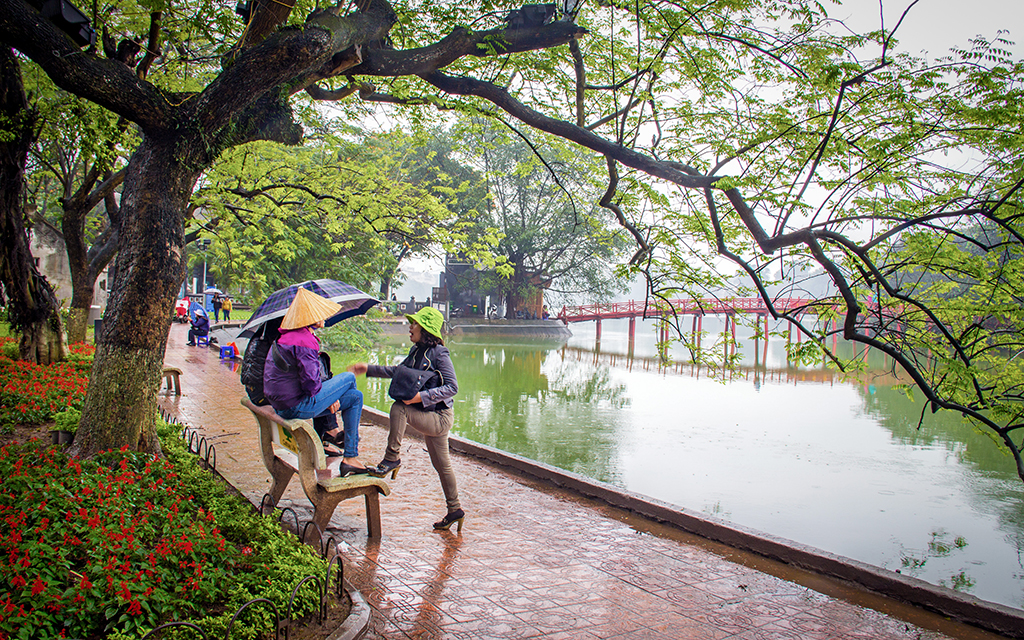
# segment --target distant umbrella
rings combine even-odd
[[[219,289],[220,288],[213,287],[209,287],[203,291],[206,294],[221,294],[224,292]]]
[[[194,321],[197,315],[200,315],[208,317],[208,314],[202,304],[196,301],[192,301],[189,306],[189,313],[190,319]]]
[[[328,279],[318,279],[294,284],[274,292],[256,309],[239,334],[237,338],[251,338],[263,327],[277,329],[295,296],[297,290],[301,287],[339,304],[342,308],[340,312],[325,321],[325,325],[330,326],[344,319],[363,314],[378,303],[377,299],[344,282]]]

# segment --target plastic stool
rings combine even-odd
[[[225,345],[220,347],[220,359],[235,358],[234,347],[229,345]]]
[[[209,346],[209,336],[196,336],[196,346],[207,347]]]

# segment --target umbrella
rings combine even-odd
[[[203,294],[221,294],[223,293],[219,288],[213,287],[209,287],[204,290]]]
[[[201,303],[194,301],[192,301],[189,306],[188,313],[193,321],[197,315],[209,316]]]
[[[340,312],[325,321],[325,325],[330,326],[344,319],[363,314],[378,303],[377,299],[344,282],[328,279],[318,279],[290,285],[271,294],[254,312],[239,334],[237,338],[251,338],[264,326],[271,328],[278,328],[291,303],[295,296],[297,289],[301,287],[339,304],[342,308]]]

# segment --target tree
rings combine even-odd
[[[3,241],[0,257],[0,303],[7,307],[9,323],[14,330],[21,332],[19,348],[21,358],[41,364],[63,360],[65,353],[58,303],[51,287],[37,269],[31,255],[25,225],[25,169],[28,151],[34,137],[36,113],[30,109],[24,92],[20,68],[17,59],[8,48],[0,49],[0,118],[4,124],[0,146],[0,237]]]
[[[482,156],[492,200],[488,218],[501,234],[496,251],[506,262],[508,275],[494,278],[494,284],[506,301],[506,317],[512,318],[528,297],[542,288],[558,293],[565,297],[579,296],[602,300],[610,294],[614,280],[611,271],[627,243],[621,230],[616,231],[610,212],[603,212],[595,206],[601,189],[591,177],[600,170],[591,157],[580,157],[575,150],[556,143],[558,139],[531,147],[492,128],[485,127],[465,137],[474,141]]]
[[[43,75],[43,81],[37,82],[35,108],[40,114],[39,134],[31,150],[30,198],[35,204],[34,223],[47,226],[64,242],[72,283],[72,293],[66,327],[68,342],[85,342],[87,322],[99,276],[112,260],[116,252],[119,206],[115,191],[121,184],[125,174],[118,150],[121,142],[130,141],[131,137],[123,124],[119,126],[112,114],[66,93],[54,90]]]
[[[187,85],[161,88],[108,59],[80,52],[23,0],[0,0],[0,41],[39,64],[58,85],[138,123],[144,138],[129,163],[124,188],[118,262],[106,332],[99,349],[76,452],[133,441],[152,401],[175,285],[181,280],[184,209],[196,179],[226,149],[259,139],[297,144],[301,134],[290,115],[290,98],[302,92],[319,101],[358,95],[363,100],[511,117],[532,128],[573,142],[603,158],[608,186],[601,200],[638,246],[626,270],[646,275],[653,295],[665,297],[727,276],[729,262],[770,305],[770,275],[799,262],[815,263],[829,275],[840,295],[817,303],[803,314],[772,312],[797,324],[821,350],[831,326],[809,323],[809,312],[838,320],[844,337],[883,350],[908,372],[930,407],[958,410],[992,432],[1013,455],[1024,480],[1021,446],[1013,438],[1024,425],[1019,388],[1024,378],[1019,358],[1021,305],[1014,306],[1019,269],[1000,268],[992,258],[965,262],[950,247],[966,226],[982,218],[999,230],[999,243],[980,246],[985,257],[1021,245],[1020,204],[1021,66],[1002,51],[1002,40],[980,41],[936,65],[894,52],[893,30],[882,28],[865,35],[838,33],[819,4],[772,0],[725,0],[582,4],[552,22],[527,10],[484,15],[466,3],[366,0],[348,15],[339,6],[282,29],[295,5],[256,3],[243,36],[222,21],[204,33],[212,53],[224,53],[225,64]],[[909,287],[893,275],[925,268],[947,278],[965,267],[973,296],[953,307],[932,286]],[[488,21],[499,26],[479,31],[462,26]],[[387,78],[384,88],[368,85],[373,78]]]
[[[194,196],[195,223],[222,240],[212,245],[214,278],[225,287],[236,281],[244,282],[253,300],[292,282],[321,277],[337,278],[367,289],[379,283],[389,283],[404,256],[425,251],[428,244],[451,242],[449,231],[454,215],[434,194],[434,186],[417,181],[410,176],[411,157],[422,153],[422,146],[404,134],[368,135],[357,130],[345,135],[321,130],[315,144],[298,149],[269,144],[254,144],[229,152],[204,176],[204,185]]]
[[[226,58],[223,68],[198,92],[161,87],[136,75],[124,62],[79,51],[72,41],[23,0],[4,0],[0,5],[0,40],[35,61],[61,88],[95,102],[139,126],[143,139],[128,163],[121,204],[117,267],[78,434],[72,453],[85,455],[124,444],[146,448],[158,446],[150,423],[154,407],[153,392],[159,381],[164,343],[177,290],[186,270],[184,231],[188,201],[199,176],[227,149],[261,139],[297,145],[303,133],[292,117],[288,97],[306,89],[316,98],[325,90],[317,83],[352,70],[372,48],[384,52],[388,33],[398,18],[384,0],[369,0],[348,16],[340,16],[341,7],[312,13],[305,24],[279,30],[294,6],[286,3],[254,4],[250,23]],[[528,30],[459,31],[428,51],[386,52],[384,75],[410,75],[464,56],[509,53],[564,43],[583,31],[573,25],[559,23]],[[165,18],[162,11],[151,12],[151,23],[156,26]]]

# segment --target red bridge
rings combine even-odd
[[[767,334],[770,314],[768,307],[761,298],[706,298],[696,299],[640,302],[634,301],[606,303],[567,307],[563,307],[557,318],[568,324],[574,322],[597,321],[597,340],[601,338],[601,320],[629,318],[629,340],[634,338],[636,317],[647,318],[693,315],[693,333],[700,334],[703,315],[726,315],[726,332],[731,331],[735,340],[735,322],[730,322],[733,315],[739,313],[750,313],[765,317],[765,334]],[[816,315],[824,308],[833,309],[833,305],[810,298],[779,298],[772,301],[777,313],[793,312]],[[659,329],[659,338],[667,341],[669,328],[665,326]]]
[[[581,306],[563,307],[557,318],[566,323],[611,319],[645,317],[660,317],[666,315],[724,315],[740,313],[769,314],[769,310],[761,298],[706,298],[702,299],[672,300],[666,302],[672,309],[664,307],[664,303],[628,301],[624,302],[602,303]],[[781,313],[795,311],[816,314],[816,300],[811,298],[781,298],[773,301],[775,310]]]

